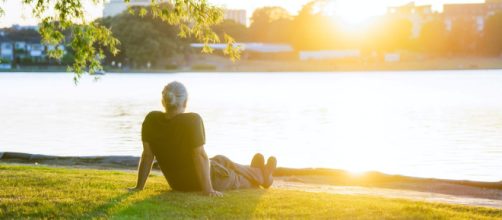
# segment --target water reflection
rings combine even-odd
[[[200,113],[205,120],[208,154],[224,154],[244,164],[256,152],[279,156],[281,166],[298,167],[332,167],[355,171],[374,170],[390,173],[429,177],[482,180],[501,180],[502,126],[502,71],[475,71],[449,72],[436,72],[318,74],[314,73],[286,74],[109,74],[95,84],[90,77],[76,87],[71,83],[71,74],[0,74],[0,120],[2,124],[0,131],[0,151],[14,151],[60,155],[139,155],[141,151],[140,133],[142,120],[150,110],[161,110],[160,93],[164,85],[171,80],[181,80],[189,89],[189,110]]]

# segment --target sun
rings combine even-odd
[[[325,6],[324,10],[326,14],[327,14],[341,20],[343,22],[348,25],[358,25],[364,23],[373,17],[381,14],[385,13],[385,5],[382,1],[352,0],[330,0]]]

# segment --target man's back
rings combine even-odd
[[[205,135],[204,126],[201,117],[195,113],[185,113],[177,115],[173,118],[167,119],[162,112],[155,111],[149,113],[144,120],[142,128],[142,141],[148,142],[155,156],[164,175],[172,188],[181,191],[200,191],[201,187],[196,173],[192,150],[205,144]]]

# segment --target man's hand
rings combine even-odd
[[[203,193],[207,196],[212,197],[223,197],[223,193],[222,193],[218,191],[213,190],[211,191]]]

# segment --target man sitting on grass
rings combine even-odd
[[[276,167],[277,161],[275,157],[269,157],[266,165],[262,154],[257,154],[253,157],[250,166],[241,165],[233,162],[224,156],[218,155],[209,160],[204,149],[205,139],[205,132],[203,122],[200,116],[195,113],[184,113],[187,104],[188,94],[184,85],[178,82],[173,82],[164,87],[162,94],[162,103],[165,108],[165,112],[155,111],[149,113],[143,122],[142,131],[143,151],[138,169],[138,178],[135,190],[143,190],[155,157],[171,188],[177,191],[190,192],[201,191],[208,196],[222,196],[221,191],[234,189],[255,188],[269,188],[273,182],[273,173]]]

